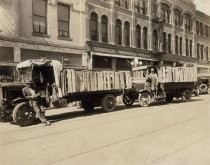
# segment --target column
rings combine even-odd
[[[21,49],[18,47],[14,47],[14,62],[18,63],[21,62]]]
[[[111,70],[112,69],[114,71],[116,71],[116,58],[112,58]]]

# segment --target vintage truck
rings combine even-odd
[[[32,107],[29,106],[28,100],[23,97],[22,90],[24,86],[26,81],[32,81],[34,86],[38,89],[42,102],[42,106],[46,109],[58,108],[67,106],[68,103],[75,101],[80,101],[82,107],[87,111],[92,111],[96,107],[101,106],[105,112],[110,112],[115,110],[116,106],[116,96],[122,95],[125,89],[125,87],[130,88],[131,80],[130,72],[128,71],[112,72],[114,71],[98,71],[82,70],[78,71],[71,69],[63,69],[62,65],[59,61],[53,60],[28,60],[18,64],[17,68],[19,75],[20,82],[8,83],[0,83],[0,121],[8,121],[13,120],[17,124],[21,126],[26,126],[32,124],[34,120],[36,115]],[[47,90],[50,86],[51,91]]]
[[[194,64],[194,66],[188,67],[183,67],[161,66],[155,66],[156,70],[157,71],[155,71],[158,76],[158,88],[156,92],[156,95],[153,94],[150,89],[144,87],[146,83],[147,79],[148,71],[151,67],[155,67],[153,66],[145,66],[133,68],[133,77],[132,75],[133,83],[132,88],[126,91],[123,96],[123,101],[126,106],[130,106],[135,102],[139,102],[140,106],[146,107],[150,105],[152,103],[161,100],[165,99],[168,102],[172,102],[174,98],[180,98],[184,101],[190,101],[193,92],[195,88],[196,90],[197,74],[197,69]]]

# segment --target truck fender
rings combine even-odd
[[[25,102],[29,101],[25,98],[17,98],[13,100],[12,99],[12,104],[16,105],[17,104],[22,103],[20,102]]]

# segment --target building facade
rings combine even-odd
[[[62,62],[65,67],[114,70],[131,69],[131,61],[136,60],[146,65],[151,64],[181,66],[192,65],[197,62],[199,73],[203,73],[210,74],[210,16],[196,10],[196,7],[191,0],[0,0],[0,20],[0,39],[0,75],[10,75],[15,76],[15,67],[17,63],[24,60],[37,58],[56,59]]]

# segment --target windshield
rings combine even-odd
[[[26,68],[22,68],[18,69],[19,73],[19,81],[21,82],[32,81],[32,68],[30,67]]]

